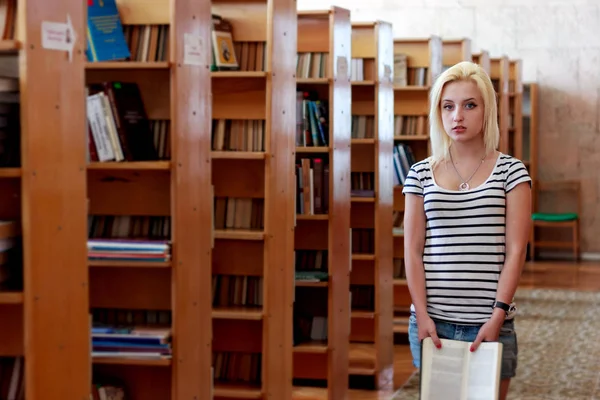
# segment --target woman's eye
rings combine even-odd
[[[452,105],[448,104],[447,104],[442,107],[447,110],[448,110],[452,109]]]
[[[465,106],[469,109],[471,109],[476,107],[477,106],[473,103],[469,103]]]

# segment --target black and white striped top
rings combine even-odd
[[[505,257],[505,226],[506,194],[522,182],[532,182],[524,164],[516,158],[500,153],[492,172],[484,184],[464,192],[442,188],[435,183],[429,158],[411,166],[402,192],[424,196],[424,206],[426,217],[426,238],[423,255],[423,261],[425,270],[428,313],[433,318],[461,324],[485,323],[491,315],[498,281]]]

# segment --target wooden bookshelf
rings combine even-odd
[[[522,160],[524,155],[523,150],[523,133],[522,129],[523,125],[522,115],[523,111],[523,81],[522,83],[523,65],[522,60],[518,59],[509,59],[509,75],[508,114],[508,154],[512,155],[521,160]]]
[[[211,106],[210,45],[201,55],[201,65],[193,65],[184,61],[184,35],[191,33],[198,36],[203,43],[210,43],[211,3],[187,0],[157,1],[150,4],[133,0],[119,0],[118,5],[124,31],[149,27],[165,29],[161,40],[162,51],[141,57],[130,41],[131,61],[103,62],[87,62],[81,65],[88,86],[105,82],[135,83],[139,88],[146,115],[153,125],[162,125],[160,139],[154,138],[158,157],[148,160],[131,159],[118,162],[89,162],[87,169],[87,197],[89,201],[89,213],[93,218],[112,217],[114,222],[129,226],[130,234],[136,223],[149,224],[156,229],[141,234],[170,241],[172,245],[170,262],[117,262],[89,261],[89,305],[93,315],[103,315],[104,310],[115,310],[123,315],[147,316],[153,313],[165,318],[160,322],[172,330],[172,358],[153,359],[116,357],[93,357],[92,382],[116,379],[131,397],[190,398],[210,398],[212,392],[211,367],[211,270],[212,207],[210,150]],[[89,379],[85,383],[89,394]]]
[[[300,124],[296,136],[296,188],[295,269],[298,273],[326,272],[329,277],[318,282],[296,281],[294,312],[294,338],[293,373],[295,380],[294,396],[300,398],[315,389],[305,389],[306,386],[326,386],[325,399],[342,399],[347,397],[350,317],[349,291],[350,253],[350,174],[351,91],[350,72],[352,35],[351,37],[350,11],[336,6],[325,10],[298,11],[298,48],[299,66],[296,72],[297,82],[297,120]],[[323,116],[326,122],[322,125],[317,123],[317,115]],[[324,325],[319,334],[310,331]]]
[[[479,52],[475,53],[472,54],[472,61],[478,64],[485,70],[488,75],[491,73],[491,65],[489,52],[486,50],[480,50]]]
[[[79,257],[75,248],[75,254],[62,253],[72,233],[57,233],[57,227],[64,219],[64,215],[56,216],[45,215],[38,221],[30,218],[39,217],[44,206],[42,196],[52,201],[65,195],[67,188],[60,179],[66,175],[73,177],[74,159],[67,160],[69,171],[44,181],[50,174],[50,165],[68,145],[62,143],[46,152],[42,148],[55,140],[64,141],[66,130],[55,126],[44,131],[49,135],[34,146],[27,148],[31,140],[40,140],[42,120],[47,115],[50,123],[63,123],[64,114],[56,111],[51,100],[59,91],[60,69],[40,67],[41,55],[39,49],[33,58],[38,64],[25,63],[22,58],[26,56],[23,44],[39,45],[39,40],[30,38],[41,20],[48,16],[50,7],[39,6],[39,14],[26,22],[21,7],[26,5],[22,2],[17,8],[4,3],[2,19],[4,29],[0,34],[0,55],[2,59],[2,79],[10,80],[18,87],[13,93],[7,88],[2,101],[2,142],[0,148],[0,236],[3,248],[0,254],[0,320],[2,324],[0,331],[0,355],[4,364],[10,358],[14,364],[20,363],[17,390],[26,390],[27,398],[39,399],[43,397],[41,392],[33,393],[34,375],[50,394],[65,395],[67,391],[53,390],[52,381],[40,375],[53,364],[52,356],[61,351],[65,358],[54,363],[59,372],[72,372],[70,361],[83,365],[73,349],[56,348],[62,342],[60,326],[42,327],[49,321],[65,323],[73,312],[76,316],[81,308],[63,309],[53,315],[44,315],[58,302],[76,297],[81,289],[76,279],[81,277],[77,270],[75,280],[68,283],[65,294],[51,291],[61,280],[51,271],[65,271],[62,265],[53,265],[54,261],[61,262]],[[59,249],[54,249],[50,241],[33,243],[32,239],[50,231],[55,235]],[[39,119],[27,127],[25,115],[31,117],[36,107]],[[35,321],[36,333],[28,330],[34,318],[41,315],[44,321]],[[78,348],[79,332],[68,332],[75,341],[73,348]],[[0,385],[9,390],[14,383],[5,379]],[[57,79],[54,86],[41,77],[46,71],[48,79]],[[57,203],[47,205],[50,212],[57,211]],[[39,169],[42,180],[32,178]],[[33,156],[40,157],[35,163],[26,158]],[[32,276],[38,271],[43,271],[44,277]],[[32,203],[27,203],[34,193],[37,197]],[[55,257],[49,264],[44,257]],[[28,174],[27,185],[23,176],[24,172]],[[66,226],[77,228],[77,224]],[[25,93],[32,93],[28,99]]]
[[[532,193],[532,204],[537,204],[537,194],[535,189],[537,184],[538,176],[538,113],[539,102],[538,84],[534,82],[523,82],[522,107],[522,160],[527,168],[532,179],[533,190]]]
[[[89,395],[89,343],[87,313],[87,281],[85,237],[85,163],[82,138],[72,134],[85,127],[85,114],[81,108],[83,72],[82,41],[75,44],[73,57],[70,61],[65,52],[43,49],[40,27],[44,21],[66,22],[67,13],[73,18],[73,29],[82,32],[84,5],[65,1],[42,3],[18,1],[14,18],[5,16],[14,8],[4,3],[3,23],[15,26],[14,33],[0,36],[3,78],[19,80],[14,100],[8,100],[12,93],[4,93],[2,108],[3,131],[0,172],[0,218],[2,225],[0,232],[4,247],[13,247],[1,253],[0,278],[0,356],[23,359],[19,378],[27,399],[64,398],[84,398]],[[35,13],[30,10],[27,14],[23,10],[36,6]]]
[[[442,39],[442,62],[444,70],[462,61],[472,61],[471,40],[470,38],[451,39]]]
[[[214,222],[215,226],[212,270],[214,290],[212,332],[212,348],[215,371],[214,399],[290,399],[292,395],[294,276],[294,243],[295,183],[294,179],[295,149],[295,62],[297,43],[297,26],[296,3],[290,0],[243,1],[217,0],[212,2],[212,12],[230,23],[240,69],[235,71],[212,71],[212,104],[213,138],[218,136],[220,121],[230,121],[231,135],[244,129],[258,139],[250,149],[238,152],[232,147],[212,147],[212,182],[214,194]],[[247,361],[249,356],[252,370],[258,367],[257,373],[247,380],[231,368],[227,371],[224,366],[235,366],[235,358]],[[240,287],[247,287],[246,297],[239,291]],[[238,290],[227,290],[227,286],[235,286]]]
[[[509,92],[510,66],[508,56],[504,55],[499,57],[490,58],[490,77],[497,93],[498,105],[498,116],[500,135],[500,141],[498,150],[506,154],[509,154]]]
[[[430,156],[430,148],[428,115],[430,106],[429,97],[429,90],[436,77],[441,73],[444,65],[453,65],[460,61],[470,47],[467,40],[450,42],[451,50],[447,51],[440,37],[432,36],[427,38],[415,39],[398,38],[394,40],[394,52],[396,58],[400,54],[406,55],[406,69],[425,69],[425,91],[407,91],[401,79],[394,88],[394,146],[394,172],[397,176],[394,180],[393,211],[393,265],[394,287],[393,305],[394,309],[394,322],[393,329],[396,343],[407,343],[408,319],[409,311],[412,301],[405,276],[404,251],[404,234],[403,227],[405,198],[402,193],[403,184],[402,175],[398,175],[397,168],[404,171],[404,177],[409,170],[401,167],[404,161],[409,166],[414,162],[418,162]],[[394,77],[398,80],[398,74]]]
[[[393,175],[392,152],[393,146],[394,54],[391,24],[383,21],[352,23],[352,60],[356,59],[362,75],[353,76],[352,93],[352,117],[367,116],[367,133],[369,125],[368,119],[372,119],[372,141],[355,140],[370,136],[353,133],[351,143],[352,201],[351,205],[352,251],[352,269],[350,277],[350,288],[352,295],[349,372],[351,379],[361,377],[371,378],[376,389],[392,388],[393,382],[393,340],[392,325],[393,311],[392,304],[393,292],[392,269],[392,231]],[[362,190],[358,196],[356,190]]]

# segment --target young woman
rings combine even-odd
[[[516,373],[518,349],[513,317],[515,312],[513,300],[525,258],[531,219],[531,179],[522,161],[496,151],[499,141],[496,95],[490,78],[477,64],[462,61],[440,75],[431,90],[430,129],[432,156],[412,166],[404,184],[405,204],[405,259],[407,280],[412,299],[409,327],[409,339],[415,367],[420,367],[420,341],[430,336],[437,347],[442,347],[439,338],[474,341],[470,351],[476,351],[482,341],[501,341],[503,345],[500,398],[505,400],[510,380]]]

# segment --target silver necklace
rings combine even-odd
[[[485,154],[482,159],[480,163],[475,170],[467,180],[463,179],[456,167],[453,160],[452,153],[450,152],[449,151],[451,160],[454,169],[461,182],[458,187],[459,192],[460,191],[466,191],[470,189],[469,183],[480,167],[484,162],[485,160]]]

